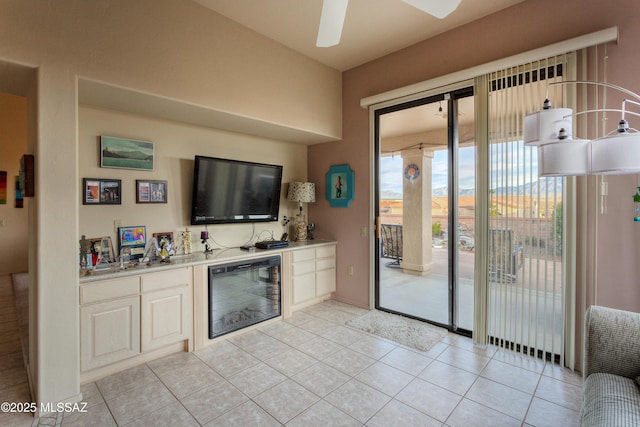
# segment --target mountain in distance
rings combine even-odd
[[[120,150],[112,148],[105,148],[103,151],[103,157],[120,158],[142,160],[152,160],[153,156],[139,151],[129,150]]]
[[[525,184],[515,187],[499,187],[494,190],[494,195],[517,195],[524,196],[554,194],[562,194],[563,189],[562,184],[562,179],[555,179],[543,179],[530,183]]]
[[[446,187],[440,187],[438,188],[434,188],[432,191],[432,196],[440,197],[444,197],[448,195],[448,188]],[[475,194],[475,189],[471,188],[472,189],[459,188],[458,195],[461,196],[474,196]]]
[[[384,190],[380,192],[380,199],[383,200],[402,200],[404,195],[400,192],[395,191],[391,190]]]
[[[506,195],[515,196],[524,196],[552,194],[562,194],[562,179],[543,179],[530,183],[522,184],[518,186],[502,187],[498,187],[493,190],[493,194],[502,196]],[[435,196],[447,196],[448,194],[447,187],[433,188],[432,195]],[[459,196],[475,196],[475,189],[467,189],[461,188],[459,191]]]
[[[520,196],[545,195],[562,194],[562,179],[542,179],[542,180],[520,185],[516,187],[499,187],[493,190],[493,195],[503,196],[507,195],[512,196]],[[386,190],[381,192],[380,198],[383,200],[401,200],[403,197],[401,192]],[[441,197],[446,197],[448,194],[448,188],[445,186],[432,189],[432,196]],[[475,196],[475,189],[471,188],[469,189],[461,188],[459,191],[459,196]]]

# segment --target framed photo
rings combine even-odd
[[[34,156],[32,155],[26,154],[21,157],[20,164],[19,174],[20,178],[20,189],[24,197],[34,197]]]
[[[160,254],[164,251],[166,251],[166,256],[174,254],[173,232],[160,232],[158,233],[153,233],[153,237],[155,237],[157,241]]]
[[[330,207],[349,207],[354,197],[354,173],[350,168],[348,164],[343,164],[341,165],[335,165],[331,166],[329,171],[326,175],[326,198],[330,203]]]
[[[87,266],[92,267],[98,265],[98,260],[102,264],[113,263],[116,261],[115,254],[112,242],[111,237],[107,236],[108,237],[93,238],[87,239],[89,243],[87,258]]]
[[[106,168],[118,168],[153,171],[154,167],[154,146],[153,142],[112,137],[108,136],[100,136],[100,166]]]
[[[136,203],[167,203],[167,181],[157,180],[136,180]]]
[[[83,180],[83,205],[121,204],[121,180],[115,179],[107,179],[85,178]]]
[[[119,251],[126,249],[130,250],[131,254],[131,259],[143,258],[146,241],[146,226],[130,226],[128,227],[119,227],[118,231]]]

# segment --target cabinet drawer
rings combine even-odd
[[[314,260],[316,255],[315,248],[310,248],[312,249],[297,250],[293,251],[293,261],[294,263],[302,261]]]
[[[86,304],[115,299],[127,296],[140,294],[140,276],[131,276],[122,278],[102,281],[98,283],[87,284],[80,287],[80,304]]]
[[[331,257],[335,258],[335,255],[336,249],[335,245],[330,245],[326,246],[323,246],[316,248],[316,257],[319,258]]]
[[[146,292],[164,289],[177,286],[189,284],[190,282],[189,272],[192,271],[188,268],[178,268],[159,272],[146,274],[142,276],[142,292]]]
[[[333,268],[335,268],[335,258],[327,258],[323,259],[318,259],[316,262],[316,268],[318,271]]]
[[[312,272],[314,272],[316,268],[315,263],[313,260],[311,261],[307,261],[294,263],[292,266],[292,275],[294,276],[298,276]]]

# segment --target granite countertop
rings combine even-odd
[[[243,259],[256,258],[298,249],[309,247],[328,245],[337,243],[336,241],[315,239],[301,242],[290,242],[289,246],[272,249],[263,249],[243,250],[239,248],[230,248],[214,250],[212,253],[207,254],[200,252],[187,255],[182,255],[172,256],[169,263],[158,262],[150,264],[141,263],[135,266],[131,265],[125,269],[121,269],[118,264],[105,268],[99,268],[95,270],[89,270],[88,274],[80,273],[80,284],[96,281],[112,279],[139,274],[157,272],[164,270],[191,266]]]

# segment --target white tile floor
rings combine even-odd
[[[477,347],[467,338],[450,334],[428,351],[422,352],[343,326],[345,321],[362,314],[365,310],[329,301],[295,313],[292,319],[278,322],[215,344],[195,353],[179,353],[142,365],[82,387],[84,399],[88,404],[88,413],[67,415],[62,420],[62,426],[280,426],[506,426],[576,426],[581,402],[581,379],[579,375],[543,362],[494,348]]]
[[[198,425],[217,426],[279,425],[296,426],[471,426],[526,425],[539,426],[576,425],[581,399],[581,376],[543,362],[493,348],[475,347],[470,339],[450,334],[428,352],[422,352],[345,327],[344,322],[363,313],[361,309],[330,301],[293,314],[292,319],[275,323],[224,341],[192,354],[182,353],[163,358],[87,385],[82,388],[86,401],[90,402],[89,413],[66,416],[61,425],[180,426]]]

